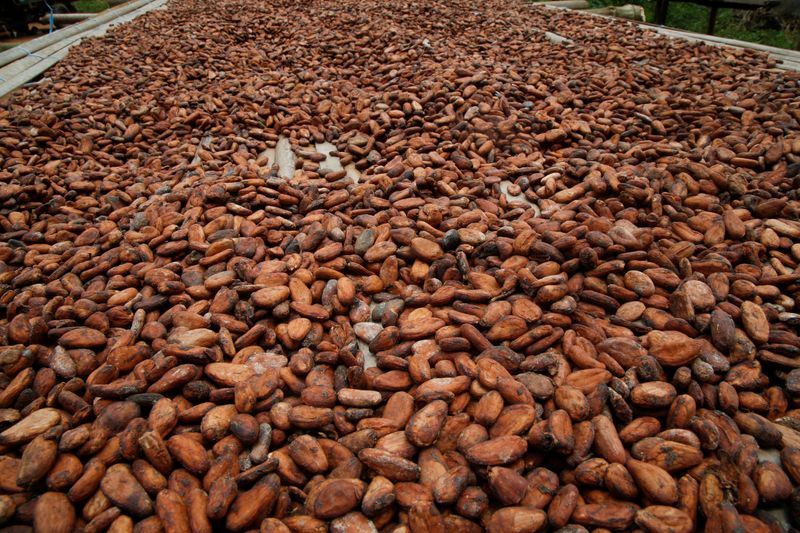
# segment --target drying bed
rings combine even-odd
[[[641,530],[646,532],[781,531],[798,520],[800,469],[800,313],[800,158],[798,77],[759,52],[665,38],[629,23],[505,1],[173,1],[73,50],[39,82],[14,92],[0,104],[0,517],[6,531],[267,532],[500,532]]]

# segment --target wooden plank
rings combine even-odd
[[[701,34],[679,29],[662,27],[648,23],[640,23],[639,26],[645,29],[649,29],[665,35],[690,40],[705,42],[709,44],[724,45],[740,48],[745,48],[763,52],[773,56],[778,56],[793,60],[800,61],[800,52],[749,42],[711,35]]]
[[[281,135],[276,146],[276,161],[279,167],[279,176],[285,179],[289,179],[293,177],[295,170],[296,159],[289,138]]]
[[[547,0],[549,1],[535,2],[530,3],[530,5],[538,5],[554,7],[574,9],[589,9],[589,4],[587,0]]]
[[[71,35],[40,50],[38,54],[28,55],[0,69],[0,99],[41,74],[65,57],[70,48],[85,38],[101,35],[113,26],[132,20],[146,12],[165,5],[167,0],[148,0],[137,9],[125,13],[97,26],[92,27],[80,33]]]
[[[10,80],[42,61],[64,50],[64,52],[74,44],[81,39],[84,34],[79,34],[66,38],[40,50],[34,54],[22,58],[0,68],[0,81]]]
[[[0,53],[0,66],[6,65],[23,58],[66,38],[79,34],[108,22],[142,7],[152,0],[136,0],[103,12],[92,18],[27,42]]]
[[[785,60],[779,60],[779,66],[787,70],[792,70],[800,72],[800,62],[791,61]]]
[[[784,70],[800,71],[800,51],[795,51],[754,43],[710,35],[701,34],[688,31],[665,27],[650,23],[636,23],[639,28],[653,31],[665,36],[675,38],[717,46],[728,46],[738,48],[750,49],[765,53],[778,62],[778,67]],[[538,3],[544,7],[552,9],[566,9],[559,6],[554,6]],[[605,15],[595,13],[585,12],[591,16],[612,18]],[[527,3],[527,5],[538,5],[535,3]]]

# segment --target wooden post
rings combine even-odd
[[[708,21],[707,32],[710,36],[714,34],[715,25],[717,16],[718,9],[717,5],[711,5]]]
[[[655,10],[655,20],[656,24],[661,25],[665,25],[668,10],[668,6],[669,0],[657,0]]]

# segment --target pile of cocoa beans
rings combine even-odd
[[[667,39],[628,23],[507,0],[172,0],[167,6],[76,47],[42,79],[0,102],[0,533],[121,532],[509,533],[638,531],[655,533],[788,531],[800,521],[800,79],[757,52]],[[295,168],[283,176],[274,149],[285,138],[293,149]],[[336,146],[330,157],[318,150],[322,142]]]

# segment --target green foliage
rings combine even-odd
[[[745,18],[746,10],[725,9],[719,9],[714,33],[719,36],[783,48],[792,48],[794,36],[777,27],[762,27],[768,24],[748,23]],[[667,17],[666,26],[702,33],[706,33],[710,8],[689,3],[670,2]],[[591,7],[602,7],[612,5],[634,4],[644,6],[648,23],[654,21],[655,0],[588,0]]]
[[[79,0],[73,4],[77,12],[87,13],[92,12],[99,12],[104,10],[108,8],[108,4],[106,0]]]

